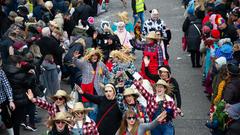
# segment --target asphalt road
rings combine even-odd
[[[209,106],[209,102],[203,92],[204,89],[201,85],[201,69],[192,69],[189,55],[181,50],[181,41],[182,33],[181,29],[184,19],[183,14],[185,9],[181,8],[180,0],[146,0],[147,11],[145,13],[145,19],[149,18],[150,15],[148,11],[154,8],[159,9],[160,13],[161,19],[163,19],[172,32],[172,38],[171,45],[169,49],[170,57],[170,65],[172,69],[172,76],[176,78],[179,84],[182,98],[182,109],[185,115],[184,117],[178,117],[174,122],[176,133],[176,135],[209,135],[210,133],[208,129],[204,125],[208,117],[207,115]],[[100,21],[106,20],[111,22],[116,21],[116,13],[123,10],[129,11],[130,15],[132,16],[130,1],[128,1],[128,7],[124,8],[119,0],[110,0],[109,11],[99,16],[95,19],[96,23],[96,26],[100,26]],[[44,120],[47,116],[47,112],[39,109],[39,116],[43,117],[43,122],[39,123],[35,126],[39,129],[35,132],[21,130],[21,135],[40,135],[46,132],[46,129],[44,125]],[[137,58],[136,64],[140,65],[141,52],[136,52]],[[64,89],[70,88],[63,82],[61,87]],[[0,132],[0,134],[5,134],[3,133]]]

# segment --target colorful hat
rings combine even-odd
[[[85,108],[82,102],[78,102],[76,104],[75,102],[73,109],[72,110],[73,114],[75,112],[82,111],[86,113],[87,113],[94,110],[93,108]]]
[[[61,97],[65,98],[67,103],[69,101],[73,98],[70,97],[65,90],[57,90],[57,91],[55,95],[50,97],[51,99],[55,101],[57,99],[55,98]]]
[[[123,96],[134,95],[135,97],[139,97],[139,93],[138,93],[137,89],[131,88],[126,88],[123,93]]]
[[[216,20],[215,20],[217,25],[219,26],[220,25],[224,24],[225,22],[224,18],[221,17],[217,15]]]
[[[220,39],[220,31],[216,29],[215,29],[211,31],[211,36],[216,39]]]
[[[18,41],[20,42],[16,42],[13,44],[13,48],[17,50],[19,50],[19,49],[24,47],[27,48],[27,45],[23,42],[22,42]]]

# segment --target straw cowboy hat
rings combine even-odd
[[[19,16],[15,17],[14,21],[15,19],[15,23],[19,23],[23,22],[24,18]]]
[[[55,117],[49,120],[47,123],[49,127],[52,127],[55,121],[66,121],[64,122],[68,123],[72,120],[70,120],[71,116],[72,115],[66,112],[57,112],[55,115]]]
[[[123,93],[123,96],[134,95],[132,96],[139,97],[139,94],[137,90],[133,88],[126,88]]]
[[[82,112],[82,111],[86,113],[87,113],[94,110],[93,108],[85,108],[82,102],[79,102],[75,103],[73,109],[72,110],[73,114],[75,112]]]
[[[165,81],[161,79],[157,81],[154,86],[161,85],[162,85],[168,88],[170,87],[168,83]]]
[[[56,94],[55,95],[50,97],[52,100],[56,100],[57,97],[62,97],[66,99],[66,102],[70,101],[72,98],[65,92],[67,91],[61,90],[57,90]]]
[[[158,35],[157,35],[155,31],[151,31],[151,33],[150,31],[146,37],[147,38],[152,39],[156,39],[157,40],[162,38]]]
[[[118,16],[121,20],[122,21],[125,23],[128,23],[129,22],[128,13],[129,12],[124,11],[122,12],[120,12],[117,14]]]
[[[103,57],[102,51],[98,48],[88,48],[85,56],[83,57],[87,60],[91,60],[89,59],[94,55],[98,55],[99,57],[99,59],[100,61]]]

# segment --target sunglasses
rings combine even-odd
[[[132,120],[130,119],[134,120],[137,118],[135,117],[127,117],[128,120]]]
[[[60,97],[58,98],[57,96],[56,100],[59,100],[61,101],[65,98]]]
[[[59,123],[64,124],[66,123],[63,121],[55,121],[56,124],[61,124]]]
[[[85,113],[83,112],[76,112],[77,115],[81,114],[82,115]]]

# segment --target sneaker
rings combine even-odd
[[[29,125],[26,127],[26,129],[34,132],[38,130],[37,129],[35,126]]]
[[[25,123],[21,123],[20,125],[25,128],[27,127],[27,124]]]

